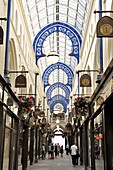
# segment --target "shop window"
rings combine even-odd
[[[102,122],[103,118],[102,117],[103,113],[101,112],[94,120],[94,146],[95,162],[96,170],[100,170],[100,166],[102,170],[103,168],[104,170],[104,154],[103,139],[103,120]]]
[[[6,170],[7,169],[8,170],[9,168],[9,159],[10,145],[10,129],[6,128],[5,135],[5,139],[4,148],[4,152],[3,165],[3,169]]]

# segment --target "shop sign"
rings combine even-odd
[[[101,96],[99,96],[96,102],[97,102],[97,105],[101,105],[104,101],[104,98]]]
[[[103,17],[98,21],[97,26],[97,37],[113,37],[113,19],[112,18],[108,16],[105,16]]]
[[[26,88],[26,77],[25,76],[21,74],[22,75],[17,76],[15,82],[15,87],[18,88]]]
[[[80,79],[80,87],[91,87],[91,77],[87,74],[83,74]]]
[[[40,111],[39,114],[40,117],[44,117],[45,115],[44,111]]]
[[[9,106],[13,106],[13,102],[11,98],[8,97],[7,102],[8,107]]]

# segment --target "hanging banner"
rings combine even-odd
[[[16,80],[15,81],[15,87],[18,88],[26,88],[26,83],[27,85],[26,81],[26,77],[25,76],[21,74],[22,75],[17,76]]]
[[[91,87],[91,77],[87,74],[83,74],[80,79],[80,87]]]
[[[45,117],[45,115],[44,111],[40,111],[39,114],[40,117]]]
[[[3,35],[4,33],[2,27],[0,25],[0,44],[3,44]]]
[[[105,16],[103,17],[98,21],[97,26],[97,37],[113,37],[113,19],[112,18],[108,16]]]

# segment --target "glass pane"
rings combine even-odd
[[[3,86],[0,82],[0,101],[2,101],[3,90]]]
[[[4,92],[4,103],[7,104],[8,93],[7,88]]]
[[[4,148],[4,152],[3,165],[3,170],[8,170],[9,168],[9,156],[10,142],[10,130],[6,128],[5,133],[5,139]]]
[[[12,169],[16,168],[14,166],[16,160],[15,156],[16,148],[16,141],[17,135],[14,133],[12,133],[12,139],[11,137],[12,141],[11,139],[12,146],[11,150],[12,160],[11,158],[12,165]]]
[[[65,6],[60,6],[59,9],[59,13],[67,13],[67,7]]]
[[[11,125],[12,121],[11,123],[12,119],[7,113],[6,115],[6,126],[11,128]]]
[[[69,2],[69,7],[73,8],[74,9],[78,8],[77,7],[77,3],[71,0]]]
[[[103,145],[104,147],[103,141],[104,143],[103,134],[103,126],[102,115],[103,113],[102,112],[95,118],[94,123],[94,138],[95,146],[94,144],[95,154],[95,162],[96,170],[103,170],[104,168],[104,149]]]

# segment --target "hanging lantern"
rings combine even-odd
[[[59,60],[59,55],[54,51],[52,51],[47,57],[47,62],[50,66],[50,64],[54,64],[58,62]]]

